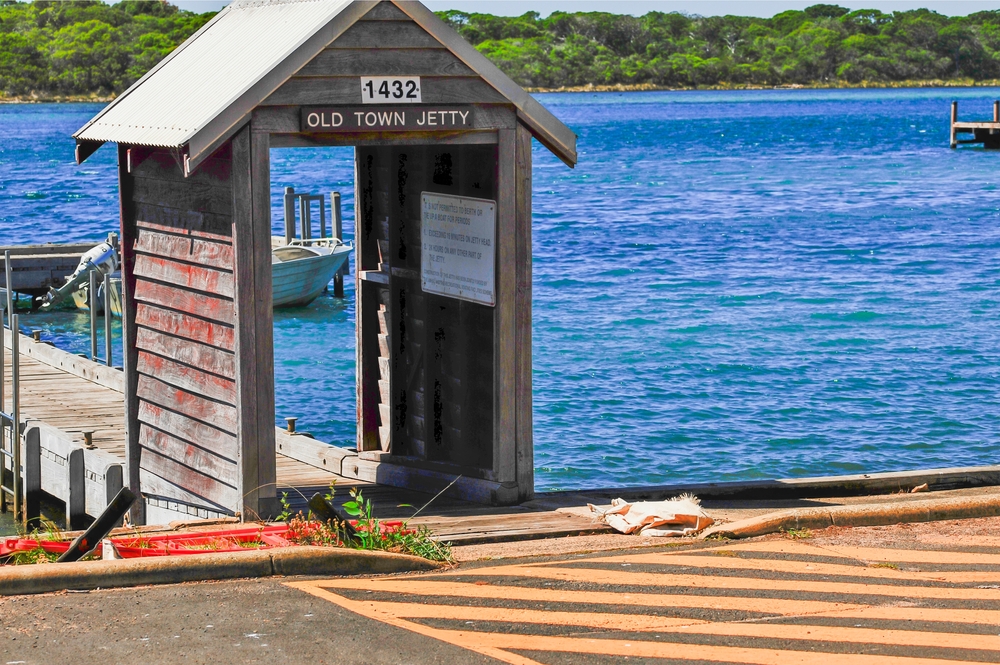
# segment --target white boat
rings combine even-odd
[[[353,249],[353,245],[334,238],[322,238],[318,239],[293,239],[290,244],[272,247],[273,307],[306,306],[321,295],[333,277],[344,264]]]

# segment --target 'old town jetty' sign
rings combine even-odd
[[[454,106],[382,107],[362,106],[360,107],[304,107],[301,112],[301,131],[311,133],[342,132],[431,131],[472,129],[474,124],[475,106]]]

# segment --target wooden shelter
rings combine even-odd
[[[348,145],[356,147],[357,449],[380,483],[436,491],[460,476],[449,493],[487,503],[510,504],[531,497],[533,485],[531,368],[531,140],[533,136],[571,167],[576,162],[575,135],[420,3],[400,0],[338,2],[255,0],[234,2],[74,135],[81,163],[104,142],[118,143],[121,210],[129,485],[143,493],[149,521],[164,521],[178,503],[251,518],[275,513],[274,391],[271,292],[271,213],[269,147]]]

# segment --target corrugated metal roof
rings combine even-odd
[[[314,34],[351,4],[351,0],[240,0],[229,5],[209,24],[189,39],[154,70],[134,85],[73,136],[77,139],[89,141],[112,141],[125,144],[180,148],[259,81],[292,54]]]
[[[78,159],[83,160],[102,142],[186,149],[193,168],[241,125],[251,111],[280,85],[377,4],[378,0],[240,0],[229,5],[75,134],[78,143]],[[547,148],[572,167],[577,161],[575,134],[422,4],[411,0],[390,0],[519,108],[518,117]]]

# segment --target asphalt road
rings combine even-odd
[[[1000,662],[1000,550],[995,548],[893,549],[819,544],[787,539],[677,549],[640,550],[468,566],[444,573],[361,579],[240,581],[0,599],[0,663],[72,663],[97,660],[104,663],[422,663],[620,663],[788,663],[904,665],[957,662]]]

